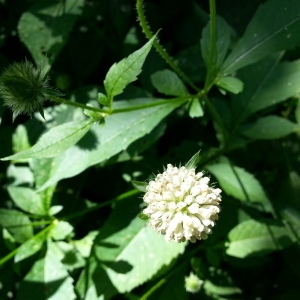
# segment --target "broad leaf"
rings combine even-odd
[[[246,201],[262,203],[267,206],[269,205],[268,199],[260,183],[254,176],[243,169],[239,167],[233,166],[228,163],[220,163],[218,164],[210,165],[205,168],[210,172],[217,178],[218,182],[225,193],[234,197],[242,201]]]
[[[250,22],[243,36],[236,45],[233,50],[224,63],[223,70],[224,74],[232,73],[236,70],[259,60],[270,53],[287,49],[291,49],[300,43],[299,27],[300,25],[300,2],[292,0],[271,0],[263,4],[259,8]]]
[[[281,138],[290,134],[297,131],[300,131],[299,125],[288,120],[282,117],[269,115],[265,117],[260,118],[256,121],[243,127],[240,131],[242,135],[255,140],[264,139],[276,139]]]
[[[101,103],[106,106],[111,107],[114,96],[121,94],[126,86],[130,83],[136,80],[138,75],[141,73],[144,62],[152,46],[153,41],[157,37],[155,35],[141,48],[130,55],[128,57],[113,65],[111,67],[107,73],[104,81],[104,85],[107,95],[107,99],[101,97]]]
[[[48,68],[52,65],[62,48],[66,42],[70,32],[77,18],[81,11],[84,1],[80,0],[74,2],[73,0],[67,0],[62,2],[47,0],[49,1],[38,2],[30,8],[27,12],[23,13],[18,25],[18,30],[21,41],[27,46],[36,63],[43,63]]]
[[[183,82],[182,81],[175,72],[166,69],[166,70],[159,71],[151,75],[151,81],[153,85],[160,93],[171,96],[179,96],[177,97],[189,95],[188,94],[188,92]]]
[[[45,256],[36,261],[21,283],[17,295],[17,300],[30,299],[49,300],[47,299],[64,300],[72,300],[76,298],[75,294],[73,290],[73,279],[69,275],[67,271],[64,266],[54,253],[51,247],[48,247]]]
[[[226,251],[227,254],[236,257],[243,258],[249,255],[255,255],[257,256],[264,255],[273,251],[283,249],[281,248],[289,246],[292,242],[288,236],[288,233],[285,227],[278,225],[263,223],[256,220],[248,220],[241,223],[235,227],[230,231],[228,235],[229,241],[229,245]]]
[[[269,56],[260,62],[247,67],[238,72],[238,76],[245,84],[243,91],[237,95],[231,95],[231,103],[233,114],[233,126],[239,124],[251,114],[261,109],[271,106],[284,100],[290,96],[282,97],[278,97],[281,93],[273,83],[276,76],[280,77],[281,82],[285,82],[285,78],[280,76],[277,72],[273,72],[277,67],[278,63],[282,56],[282,53],[277,53]],[[270,75],[273,80],[269,80]],[[264,92],[270,93],[268,95]],[[277,81],[278,84],[281,84]]]
[[[83,121],[77,121],[68,123],[54,127],[44,134],[41,137],[36,144],[29,149],[7,157],[0,159],[3,160],[16,160],[32,158],[40,158],[53,157],[57,155],[77,143],[89,130],[93,124],[93,120],[87,120]]]
[[[18,211],[11,209],[0,209],[0,225],[5,228],[7,229],[17,242],[22,243],[29,239],[33,236],[33,230],[32,228],[30,219],[24,214]]]
[[[269,107],[284,101],[288,98],[298,94],[300,90],[299,82],[300,78],[300,60],[292,62],[284,62],[277,64],[278,59],[280,58],[280,54],[271,56],[262,62],[253,65],[244,69],[239,73],[239,77],[247,83],[244,91],[240,95],[233,97],[234,103],[233,103],[235,110],[238,109],[236,113],[238,115],[242,113],[244,117],[262,109]]]
[[[40,215],[45,215],[48,213],[47,212],[42,202],[40,195],[33,190],[29,188],[23,187],[14,186],[10,186],[9,185],[8,190],[10,196],[17,206],[26,212],[33,214]]]
[[[115,114],[108,116],[103,126],[94,126],[90,132],[80,141],[79,145],[74,146],[55,158],[53,161],[53,176],[39,189],[43,189],[52,185],[62,179],[71,177],[80,173],[89,167],[108,159],[128,147],[133,142],[148,133],[166,116],[183,103],[179,101],[171,101],[165,104],[142,109],[137,111],[133,111]],[[115,103],[115,108],[121,108],[150,103],[158,100],[148,99],[137,99],[130,101],[119,101]]]
[[[74,230],[73,226],[69,223],[65,221],[59,221],[57,225],[51,230],[51,237],[55,240],[62,240],[66,238],[71,235],[71,234]]]

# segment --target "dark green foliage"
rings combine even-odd
[[[300,2],[295,0],[242,1],[140,0],[125,0],[78,0],[32,1],[14,0],[0,3],[0,109],[0,299],[84,299],[299,299],[300,269],[299,261],[300,249],[300,134]],[[207,240],[189,244],[166,243],[162,237],[148,227],[142,199],[148,182],[169,164],[202,170],[222,192],[221,212],[212,233]],[[188,293],[184,287],[185,278],[192,272],[204,282],[197,294]],[[65,92],[65,96],[54,89],[50,85]]]

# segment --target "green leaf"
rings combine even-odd
[[[241,134],[247,137],[255,140],[264,139],[276,139],[281,138],[290,134],[297,131],[300,131],[299,125],[279,116],[270,116],[272,115],[260,118],[253,123],[245,126],[240,130]]]
[[[80,142],[80,146],[74,146],[55,158],[53,161],[53,173],[51,177],[40,189],[41,190],[52,185],[62,179],[71,177],[80,173],[89,167],[108,159],[128,147],[131,143],[147,134],[154,129],[161,120],[179,106],[183,103],[179,101],[171,101],[165,104],[141,109],[138,111],[132,111],[110,115],[106,119],[105,125],[101,126],[94,126],[86,137]],[[146,98],[147,99],[137,99],[129,101],[119,101],[115,103],[115,108],[121,108],[151,103],[158,100]]]
[[[52,65],[58,55],[66,42],[76,20],[81,11],[84,1],[82,0],[75,1],[71,0],[67,0],[62,2],[47,0],[48,1],[38,2],[22,15],[18,25],[18,30],[21,41],[27,46],[36,63],[43,63],[48,68]]]
[[[274,224],[263,223],[256,220],[248,220],[241,223],[235,227],[229,232],[228,236],[229,240],[229,244],[226,253],[229,255],[234,256],[239,258],[243,258],[249,255],[257,256],[266,255],[266,254],[283,248],[289,246],[292,242],[289,238],[286,228],[282,226]]]
[[[244,84],[243,83],[242,81],[235,77],[223,77],[217,80],[216,85],[220,88],[230,92],[234,94],[236,94],[240,93],[243,89]]]
[[[1,159],[2,160],[16,160],[32,158],[38,158],[53,157],[64,151],[72,146],[78,142],[89,130],[93,124],[93,120],[87,120],[83,121],[77,121],[71,122],[54,127],[44,134],[41,137],[36,144],[29,149]]]
[[[103,260],[113,261],[116,266],[122,262],[128,264],[128,272],[120,272],[111,265],[110,267],[106,268],[107,275],[118,291],[122,293],[130,291],[134,288],[148,280],[159,270],[165,265],[167,265],[176,257],[184,251],[185,247],[185,243],[176,243],[174,242],[166,243],[162,235],[160,235],[148,227],[144,227],[144,221],[137,218],[132,221],[128,227],[123,230],[111,235],[109,238],[105,239],[105,243],[121,245],[121,247],[117,249],[113,249],[103,246],[97,247],[96,250],[97,257]],[[136,254],[136,249],[139,249],[139,255]],[[149,255],[151,255],[151,259],[148,259]]]
[[[148,185],[148,183],[146,182],[142,182],[133,180],[132,182],[131,180],[132,185],[137,189],[142,192],[146,192],[146,188]]]
[[[179,96],[177,97],[189,95],[188,94],[188,92],[183,82],[182,81],[175,72],[165,69],[166,70],[158,71],[152,75],[151,76],[151,81],[153,85],[160,93],[171,96]]]
[[[213,281],[207,280],[206,280],[203,287],[204,288],[207,295],[211,295],[212,297],[212,299],[218,299],[215,295],[229,296],[233,297],[234,295],[243,293],[241,292],[243,291],[239,288],[235,286],[217,285],[212,282]]]
[[[26,127],[24,125],[20,124],[16,129],[15,133],[13,135],[13,151],[15,152],[19,152],[27,149],[30,148],[30,144],[28,138]]]
[[[210,165],[205,168],[210,172],[217,178],[218,182],[225,193],[234,197],[242,201],[246,201],[262,203],[267,206],[269,205],[269,201],[260,183],[254,176],[243,169],[239,167],[233,166],[228,163],[220,163],[218,164]]]
[[[253,63],[259,60],[270,53],[287,49],[291,49],[300,44],[299,25],[300,27],[300,17],[299,13],[300,9],[300,1],[288,0],[284,1],[280,0],[271,0],[263,4],[259,8],[250,22],[242,38],[238,42],[224,63],[223,70],[224,74],[232,73],[236,70]]]
[[[9,232],[14,238],[17,242],[22,243],[29,239],[33,236],[33,230],[32,228],[30,219],[25,215],[21,212],[11,209],[0,209],[0,225],[8,230]]]
[[[78,251],[82,256],[83,257],[87,258],[90,256],[92,247],[94,243],[94,241],[98,233],[97,231],[90,231],[85,237],[79,240],[73,240],[72,243]]]
[[[198,117],[202,117],[204,114],[202,106],[200,102],[200,99],[196,98],[194,98],[191,102],[189,109],[189,116],[192,118]]]
[[[26,212],[33,214],[40,215],[46,215],[47,213],[43,205],[40,195],[33,190],[29,188],[23,187],[13,186],[9,186],[8,188],[8,192],[10,196],[17,206]]]
[[[101,101],[104,102],[109,107],[111,107],[113,100],[114,96],[121,94],[126,86],[130,83],[136,80],[138,75],[141,73],[144,62],[152,46],[152,44],[156,37],[155,35],[141,48],[130,55],[126,58],[117,63],[113,64],[107,73],[104,81],[104,85],[107,95],[107,100],[106,102],[102,96]]]
[[[41,250],[45,241],[46,240],[48,235],[48,231],[44,231],[44,232],[39,233],[28,240],[21,245],[18,249],[18,251],[14,258],[15,263],[19,262],[31,256]]]
[[[225,58],[230,45],[230,39],[232,30],[225,21],[225,20],[218,16],[216,24],[217,28],[216,44],[215,55],[213,63],[209,61],[210,55],[210,24],[209,22],[202,32],[201,45],[201,50],[203,59],[208,70],[210,67],[212,75],[216,75],[216,74],[221,67]]]
[[[17,295],[17,300],[30,299],[49,300],[47,299],[64,300],[72,300],[76,298],[75,294],[73,290],[73,279],[69,275],[63,264],[61,262],[57,257],[51,247],[48,246],[45,256],[36,261],[21,283]]]
[[[74,230],[73,226],[69,223],[65,221],[59,221],[57,225],[51,230],[51,235],[54,240],[62,240],[68,237]]]

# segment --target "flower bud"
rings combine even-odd
[[[14,63],[6,68],[0,76],[0,96],[4,101],[4,105],[9,107],[13,112],[13,122],[19,114],[27,114],[31,116],[37,110],[44,118],[42,105],[48,95],[59,93],[49,87],[49,76],[43,71],[41,67],[36,67],[29,61],[25,60],[24,62],[18,63]]]

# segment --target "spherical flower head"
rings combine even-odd
[[[48,82],[49,82],[49,77],[40,67],[36,67],[29,61],[25,60],[24,62],[18,63],[14,63],[4,70],[0,77],[0,96],[4,101],[4,105],[10,107],[13,112],[13,120],[20,114],[27,114],[32,115],[35,111],[39,111],[43,117],[42,103],[46,100],[46,93],[50,90]]]
[[[147,215],[149,219],[149,223],[152,228],[165,236],[166,241],[171,241],[182,242],[187,241],[194,242],[197,240],[206,239],[207,235],[211,233],[211,229],[214,225],[220,211],[219,205],[221,201],[221,189],[211,187],[209,184],[210,179],[201,172],[195,174],[195,169],[191,169],[184,167],[177,168],[168,163],[166,170],[162,174],[158,174],[155,179],[149,182],[143,199],[147,206],[143,211],[143,214]]]
[[[185,277],[185,287],[186,291],[190,292],[191,293],[195,293],[199,292],[204,282],[204,281],[199,278],[194,274],[191,272],[189,276]]]

